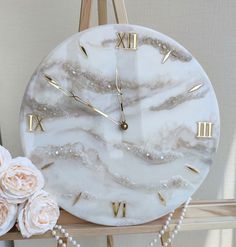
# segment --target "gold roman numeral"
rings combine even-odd
[[[124,202],[112,202],[112,206],[113,212],[114,217],[118,217],[120,211],[121,209],[121,214],[120,212],[121,217],[126,217],[126,203]]]
[[[213,123],[209,122],[198,122],[197,125],[197,138],[210,138],[212,137],[213,127]]]
[[[45,131],[42,123],[43,118],[41,116],[33,114],[29,114],[27,117],[28,125],[28,130],[29,132],[33,132],[38,130],[42,132],[44,132]]]
[[[128,33],[118,32],[117,35],[117,39],[116,48],[128,49],[132,50],[136,50],[137,48],[137,34],[135,33]]]

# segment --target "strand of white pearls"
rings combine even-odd
[[[163,243],[162,247],[166,247],[170,244],[177,234],[180,229],[180,227],[183,222],[186,212],[188,206],[191,200],[191,196],[185,203],[182,209],[180,217],[173,231],[170,236],[167,240],[168,241],[163,242]],[[174,211],[172,211],[168,216],[166,221],[162,228],[159,232],[156,238],[155,238],[145,247],[152,247],[158,243],[158,238],[162,239],[161,238],[164,234],[168,228],[170,224],[173,217]]]
[[[60,246],[61,245],[63,247],[67,247],[67,243],[63,242],[63,240],[60,236],[62,233],[66,239],[69,239],[67,240],[73,244],[71,245],[77,246],[75,247],[80,247],[80,243],[79,245],[76,240],[71,236],[69,234],[61,225],[55,225],[55,226],[51,232],[54,237]],[[57,234],[57,230],[58,231],[60,232],[58,236]]]
[[[57,235],[57,230],[63,234],[65,238],[67,238],[73,245],[77,247],[81,247],[80,244],[78,244],[76,240],[74,240],[72,236],[71,237],[67,231],[60,225],[55,225],[54,229],[51,232],[52,234],[55,238],[58,243],[59,244],[63,247],[67,247],[67,243],[64,243],[60,235]],[[168,241],[163,242],[163,243],[162,247],[166,247],[170,244],[177,234],[184,219],[186,212],[188,206],[191,200],[191,196],[186,202],[183,207],[181,213],[179,220],[178,220],[173,232],[167,240]],[[173,217],[174,211],[172,211],[168,216],[166,221],[162,228],[158,234],[157,236],[160,238],[162,237],[168,228],[170,224]],[[153,247],[158,242],[158,238],[154,238],[147,246],[148,247]]]

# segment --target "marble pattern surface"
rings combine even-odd
[[[60,44],[44,59],[32,76],[25,93],[20,114],[20,124],[22,144],[26,155],[31,158],[42,171],[46,180],[47,190],[55,195],[61,207],[80,218],[96,223],[108,225],[129,225],[143,223],[161,217],[185,202],[199,187],[207,175],[219,141],[220,127],[218,105],[212,86],[206,74],[193,56],[184,48],[169,37],[150,29],[132,25],[106,25],[75,34]],[[127,131],[120,130],[118,126],[58,91],[43,78],[45,73],[56,79],[66,89],[75,93],[115,119],[120,120],[121,116],[115,81],[116,68],[118,70],[123,90],[125,115],[129,126]],[[138,34],[138,49],[134,51],[116,48],[116,32],[130,32]],[[213,122],[213,138],[196,138],[197,125],[199,121]],[[27,114],[36,114],[43,117],[42,123],[45,131],[43,132],[38,129],[32,133],[28,131]],[[121,211],[115,218],[111,202],[126,202],[126,217],[122,217]],[[170,52],[168,59],[163,64],[163,58]],[[86,50],[87,56],[81,51],[81,45]],[[160,194],[164,198],[165,204],[160,198]]]

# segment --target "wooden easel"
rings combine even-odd
[[[79,31],[82,31],[90,27],[91,10],[92,4],[92,0],[81,0],[80,18],[79,25]],[[120,24],[127,24],[128,20],[127,13],[124,0],[112,0],[115,15],[116,19],[116,22]],[[107,0],[97,0],[98,12],[98,24],[101,25],[107,24]]]
[[[185,219],[181,228],[181,231],[211,230],[216,229],[236,229],[236,202],[235,198],[230,200],[206,201],[192,201],[187,211]],[[165,221],[165,217],[156,220],[142,225],[118,227],[110,227],[93,224],[82,220],[74,216],[63,210],[61,210],[58,224],[60,224],[70,232],[74,237],[87,236],[107,236],[107,247],[114,247],[113,235],[130,234],[136,234],[155,233],[160,230]],[[18,229],[15,227],[7,233],[0,237],[0,241],[19,240],[45,239],[54,238],[50,232],[50,231],[42,235],[36,235],[29,239],[24,239]],[[81,5],[81,9],[79,31],[86,30],[89,26],[90,22],[91,8],[92,0],[82,0]],[[127,13],[125,7],[124,0],[113,0],[113,4],[117,23],[128,23]],[[107,0],[98,0],[98,21],[99,25],[107,24]],[[180,214],[181,208],[178,208],[175,213],[168,233],[163,237],[162,241],[164,241],[173,229]],[[0,145],[1,143],[1,134],[0,136]],[[59,244],[58,247],[62,247]]]

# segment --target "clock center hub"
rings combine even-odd
[[[120,128],[123,130],[127,130],[128,128],[128,124],[126,122],[122,121],[120,125]]]

